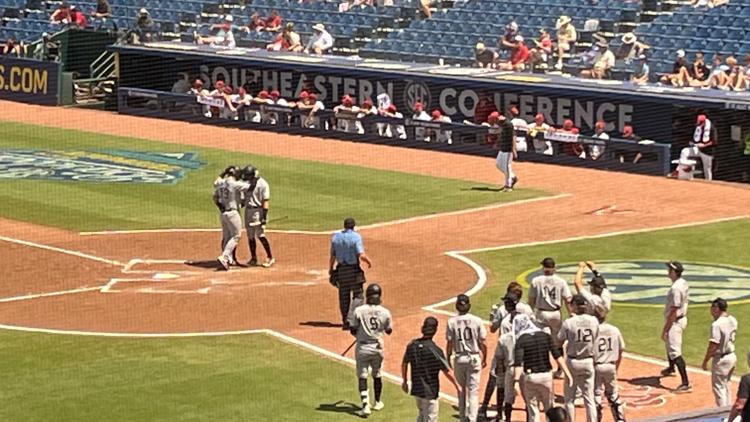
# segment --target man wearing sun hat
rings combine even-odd
[[[495,50],[486,47],[483,42],[478,42],[475,47],[475,63],[477,67],[482,68],[494,68],[500,56]]]
[[[609,70],[615,66],[615,58],[606,41],[601,40],[596,43],[598,50],[592,61],[593,65],[592,68],[581,71],[581,77],[586,77],[596,79],[603,79],[609,77]]]
[[[333,38],[326,30],[324,24],[318,23],[312,27],[314,33],[309,40],[304,52],[308,54],[312,52],[319,55],[325,52],[333,46]]]
[[[558,55],[557,62],[555,66],[556,70],[562,70],[563,57],[565,53],[571,49],[577,38],[577,33],[575,28],[572,24],[572,21],[570,17],[566,15],[562,15],[556,22],[557,40],[557,51]]]
[[[668,357],[669,366],[660,372],[663,377],[673,376],[676,366],[681,378],[681,383],[673,392],[683,393],[691,390],[686,368],[686,364],[682,355],[682,341],[683,333],[687,325],[687,315],[689,300],[689,290],[687,281],[682,276],[684,269],[683,265],[677,261],[670,261],[665,263],[668,269],[668,276],[672,284],[667,294],[664,313],[665,321],[661,337],[666,346]]]

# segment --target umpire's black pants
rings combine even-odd
[[[359,265],[352,265],[340,264],[337,268],[337,279],[339,295],[339,303],[343,326],[348,326],[347,318],[352,298],[362,294],[364,279],[364,274]]]

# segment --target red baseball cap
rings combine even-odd
[[[697,116],[697,125],[704,125],[707,119],[705,114],[701,114]]]
[[[387,108],[387,110],[388,112],[395,113],[397,110],[396,106],[392,104]]]
[[[270,92],[270,96],[274,98],[278,98],[280,95],[279,91],[275,90],[274,90]]]
[[[566,119],[563,124],[563,129],[567,130],[571,130],[574,126],[573,121],[569,119]]]
[[[317,99],[317,95],[313,93],[309,94],[308,98],[312,101],[316,101]]]
[[[442,114],[440,110],[437,109],[433,111],[431,115],[432,115],[432,118],[438,118],[442,117]]]
[[[539,124],[543,123],[545,119],[544,118],[543,114],[539,113],[537,113],[534,119],[537,124]]]
[[[346,95],[343,97],[342,98],[342,104],[348,107],[351,107],[353,104],[353,100],[350,96]]]
[[[365,108],[369,109],[373,107],[373,104],[371,100],[367,99],[362,103],[362,107]]]
[[[301,91],[299,97],[300,99],[304,99],[309,97],[309,93],[306,91]]]
[[[633,134],[633,129],[631,125],[625,125],[622,132],[624,136],[628,136]]]
[[[488,119],[499,119],[500,113],[496,111],[495,111],[489,114]]]
[[[604,130],[606,126],[606,123],[603,121],[597,121],[594,128]]]
[[[414,110],[417,111],[422,111],[424,108],[423,104],[420,102],[416,102],[414,105]]]
[[[218,89],[223,89],[223,88],[225,85],[226,84],[222,81],[220,80],[215,83],[215,88]]]
[[[230,95],[234,92],[230,86],[225,86],[223,90],[225,94]]]
[[[516,106],[512,106],[510,110],[511,114],[515,116],[519,115],[519,111],[517,107]]]
[[[261,98],[265,99],[269,98],[269,93],[267,91],[263,90],[259,92],[258,97]]]

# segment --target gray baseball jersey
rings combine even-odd
[[[490,314],[490,321],[492,326],[495,330],[500,329],[500,335],[507,333],[513,330],[511,320],[508,316],[511,314],[502,305],[493,309]],[[523,302],[519,302],[516,306],[516,310],[518,314],[523,314],[527,315],[533,319],[533,311],[529,305]]]
[[[557,338],[562,342],[567,340],[566,351],[567,356],[574,359],[593,358],[595,355],[596,345],[595,345],[599,330],[599,321],[594,317],[587,314],[575,315],[564,321]]]
[[[365,304],[356,308],[353,313],[353,318],[349,321],[350,327],[356,329],[356,338],[358,343],[376,343],[380,342],[386,330],[392,329],[392,319],[390,311],[381,305],[375,305]]]
[[[245,204],[246,208],[258,208],[262,207],[263,202],[270,199],[270,187],[266,180],[261,177],[256,180],[254,189],[250,192],[245,195]]]
[[[510,333],[506,333],[501,335],[499,339],[495,355],[499,362],[501,362],[506,370],[510,368],[513,364],[514,357],[515,341],[514,336]]]
[[[676,316],[678,318],[687,316],[689,297],[689,290],[687,282],[682,277],[674,281],[668,292],[666,300],[664,314],[665,318],[668,316],[672,308],[678,308]]]
[[[625,342],[619,329],[613,325],[605,322],[599,325],[595,363],[598,364],[616,363],[618,360],[621,352],[625,350]]]
[[[232,177],[227,177],[227,178],[215,181],[215,194],[217,195],[219,202],[223,205],[226,210],[239,210],[239,201],[241,193],[249,189],[250,185],[245,182],[236,180]]]
[[[557,275],[541,275],[533,278],[529,292],[529,303],[534,309],[544,311],[555,311],[560,310],[563,306],[563,300],[567,301],[571,300],[572,295],[566,281]]]
[[[588,302],[587,311],[590,315],[594,313],[594,309],[598,306],[604,307],[607,311],[611,311],[611,295],[608,289],[604,288],[600,295],[596,295],[587,289],[582,289],[580,293]]]
[[[737,320],[731,314],[726,316],[721,316],[714,321],[711,326],[710,342],[718,344],[717,355],[724,355],[735,352],[735,343],[738,324]]]
[[[452,342],[454,354],[476,354],[480,352],[479,345],[480,341],[486,340],[487,335],[487,331],[481,319],[474,315],[468,314],[452,316],[448,321],[448,326],[446,332],[446,339]]]

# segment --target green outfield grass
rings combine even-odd
[[[28,180],[0,180],[0,217],[83,231],[125,229],[171,228],[198,228],[213,227],[218,224],[217,212],[211,201],[213,179],[229,164],[254,164],[271,184],[272,192],[271,228],[280,229],[322,230],[338,228],[346,216],[355,216],[361,225],[421,215],[543,196],[543,192],[520,188],[511,195],[473,188],[481,185],[472,182],[369,169],[358,167],[260,156],[215,149],[204,149],[145,140],[9,123],[5,123],[0,129],[0,148],[26,148],[44,150],[90,150],[117,149],[164,152],[195,152],[206,165],[202,169],[189,171],[184,179],[173,185],[119,184]]]
[[[265,335],[243,335],[220,337],[141,339],[90,337],[0,331],[0,367],[3,373],[3,386],[0,390],[0,421],[147,421],[151,422],[196,421],[258,421],[322,422],[357,420],[349,403],[359,403],[354,369]],[[394,383],[384,382],[383,399],[387,407],[369,419],[385,421],[414,420],[416,414],[413,400]],[[453,412],[449,404],[443,403],[440,421],[449,421]]]
[[[543,257],[552,255],[559,264],[576,263],[582,260],[674,260],[733,265],[750,268],[750,219],[736,221],[669,230],[661,230],[647,233],[509,249],[473,254],[469,256],[488,270],[490,281],[486,287],[474,297],[472,311],[486,319],[490,308],[504,294],[507,283],[529,269],[536,268]],[[621,328],[629,351],[661,358],[665,356],[664,347],[660,335],[663,324],[663,306],[647,307],[615,303],[609,320]],[[711,319],[708,305],[691,305],[688,316],[689,324],[684,340],[684,354],[689,363],[697,366],[701,364],[707,342]],[[737,337],[738,361],[738,372],[746,372],[748,368],[744,356],[750,345],[750,304],[730,305],[730,312],[738,319],[739,327]],[[664,289],[668,290],[669,284],[665,270]],[[686,279],[690,281],[690,275],[685,273]]]

